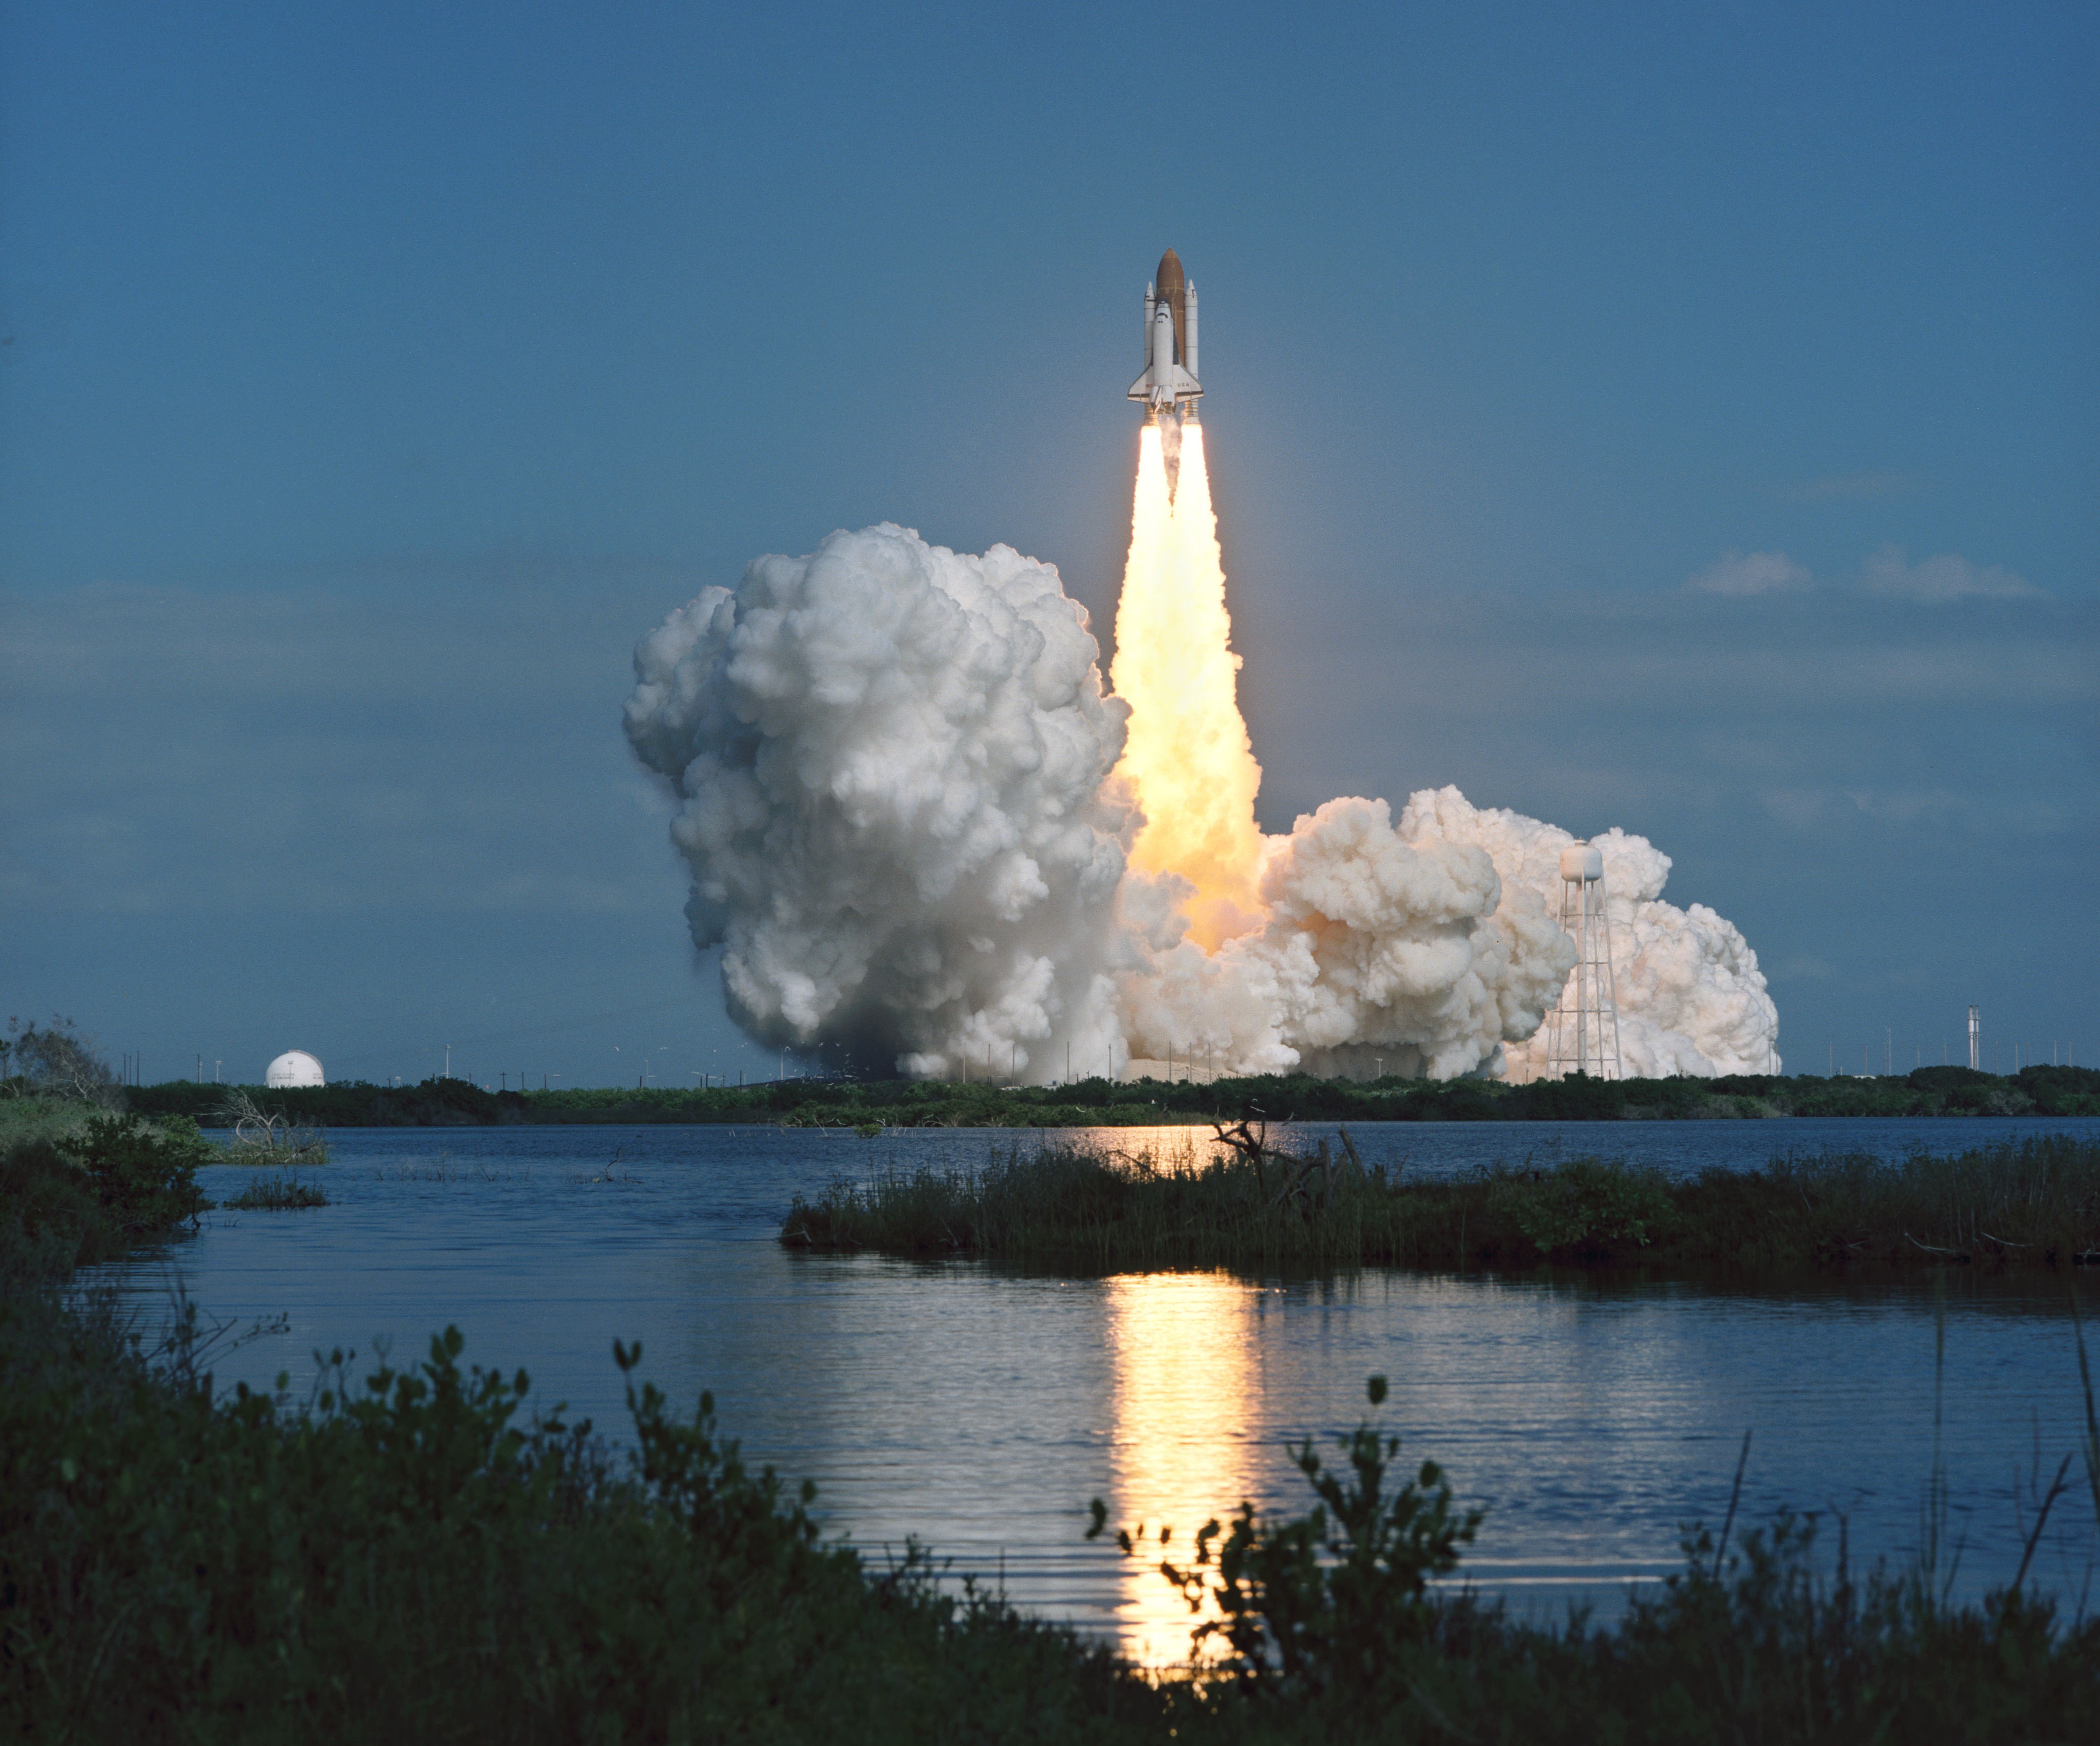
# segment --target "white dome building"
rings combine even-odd
[[[322,1064],[311,1053],[293,1049],[279,1056],[270,1063],[266,1072],[266,1086],[271,1089],[320,1087],[326,1083]]]

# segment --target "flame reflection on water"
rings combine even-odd
[[[1159,1555],[1151,1540],[1163,1524],[1174,1530],[1168,1553],[1192,1555],[1197,1532],[1207,1519],[1226,1518],[1241,1499],[1257,1490],[1253,1429],[1262,1422],[1260,1347],[1256,1327],[1263,1288],[1227,1274],[1184,1272],[1119,1276],[1106,1281],[1109,1338],[1114,1362],[1112,1526],[1146,1527],[1148,1555],[1125,1562],[1122,1594],[1114,1612],[1124,1651],[1149,1664],[1180,1663],[1189,1659],[1193,1619],[1187,1605],[1158,1573]]]

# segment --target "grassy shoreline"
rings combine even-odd
[[[640,1349],[619,1347],[632,1425],[619,1448],[556,1409],[532,1416],[529,1378],[465,1365],[461,1335],[448,1328],[419,1365],[362,1366],[338,1351],[307,1399],[216,1389],[195,1312],[149,1348],[108,1293],[68,1283],[79,1259],[174,1231],[191,1203],[188,1147],[126,1124],[134,1149],[69,1154],[40,1133],[0,1139],[0,1728],[22,1738],[201,1742],[662,1740],[1225,1743],[1487,1740],[1583,1743],[2065,1740],[2100,1735],[2100,1619],[2067,1617],[2022,1579],[1974,1603],[1952,1604],[1936,1562],[1861,1572],[1825,1554],[1801,1519],[1686,1532],[1683,1567],[1608,1628],[1521,1620],[1449,1583],[1485,1530],[1433,1463],[1401,1463],[1398,1440],[1368,1420],[1330,1453],[1295,1448],[1309,1509],[1116,1537],[1122,1554],[1203,1607],[1212,1659],[1203,1677],[1159,1677],[982,1589],[944,1583],[922,1550],[885,1565],[822,1534],[809,1511],[814,1492],[748,1468],[706,1398],[686,1418],[639,1378]],[[2047,1505],[2100,1512],[2100,1426],[2089,1390],[2082,1487],[2067,1455]]]
[[[270,1091],[181,1081],[129,1089],[130,1108],[149,1117],[184,1115],[206,1121],[237,1088],[297,1122],[329,1127],[561,1123],[1010,1127],[1197,1125],[1257,1112],[1275,1121],[1533,1121],[1929,1117],[1957,1119],[2026,1115],[2100,1116],[2100,1069],[2032,1066],[2005,1077],[1940,1066],[1881,1079],[1761,1075],[1604,1082],[1579,1078],[1517,1087],[1492,1081],[1326,1080],[1297,1075],[1167,1082],[1095,1079],[1054,1088],[891,1080],[801,1079],[712,1090],[613,1088],[488,1091],[465,1079],[432,1079],[409,1087],[355,1083]]]
[[[902,1256],[994,1259],[1098,1270],[1189,1267],[1273,1270],[1390,1265],[1427,1269],[1630,1265],[1683,1272],[1966,1266],[1998,1270],[2063,1269],[2100,1262],[2100,1142],[2045,1137],[1896,1162],[1847,1153],[1778,1161],[1754,1173],[1708,1171],[1688,1179],[1586,1157],[1540,1170],[1502,1168],[1422,1182],[1359,1164],[1344,1131],[1300,1156],[1264,1151],[1253,1130],[1243,1143],[1209,1142],[1174,1160],[1064,1146],[1009,1154],[981,1168],[883,1173],[862,1182],[840,1180],[813,1201],[796,1200],[780,1229],[783,1245],[823,1250],[869,1250]]]

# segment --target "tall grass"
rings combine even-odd
[[[250,1183],[238,1194],[222,1204],[230,1210],[287,1210],[319,1208],[329,1204],[324,1189],[289,1176],[277,1176]]]
[[[1586,1157],[1545,1169],[1499,1167],[1444,1181],[1417,1181],[1361,1164],[1345,1131],[1295,1157],[1226,1141],[1164,1156],[1060,1146],[995,1157],[978,1168],[888,1172],[793,1202],[780,1234],[789,1246],[914,1255],[993,1257],[1089,1268],[1196,1266],[1262,1268],[1392,1264],[1431,1268],[1637,1262],[1663,1267],[1767,1269],[1812,1267],[1961,1265],[2027,1269],[2100,1261],[2100,1144],[2053,1135],[1897,1162],[1844,1153],[1779,1160],[1754,1173],[1710,1170],[1689,1179]]]

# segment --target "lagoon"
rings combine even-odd
[[[267,1330],[215,1360],[219,1384],[311,1386],[316,1347],[412,1357],[448,1321],[467,1334],[469,1360],[532,1371],[538,1398],[624,1428],[614,1338],[644,1342],[642,1371],[686,1405],[708,1388],[750,1457],[818,1482],[827,1522],[878,1553],[915,1536],[1031,1607],[1109,1632],[1150,1660],[1176,1658],[1187,1621],[1161,1582],[1082,1537],[1090,1497],[1107,1497],[1114,1521],[1195,1526],[1248,1497],[1295,1510],[1305,1497],[1282,1444],[1354,1423],[1370,1373],[1391,1378],[1385,1419],[1490,1512],[1463,1572],[1521,1607],[1617,1607],[1627,1585],[1678,1568],[1678,1525],[1723,1517],[1745,1431],[1753,1433],[1742,1516],[1755,1523],[1783,1505],[1846,1519],[1853,1557],[1903,1559],[1917,1545],[1933,1455],[1936,1308],[1930,1278],[1877,1275],[1780,1289],[1563,1273],[1431,1276],[1373,1270],[1308,1281],[1159,1272],[1084,1280],[968,1263],[916,1263],[785,1250],[774,1238],[789,1199],[842,1175],[973,1161],[1080,1134],[907,1129],[866,1140],[839,1131],[655,1127],[336,1130],[319,1211],[207,1214],[199,1232],[111,1270],[150,1318],[176,1282],[215,1320]],[[2034,1488],[2076,1444],[2084,1410],[2065,1280],[1997,1281],[1960,1272],[1948,1281],[1940,1400],[1958,1594],[1975,1594],[2017,1567]],[[2038,1131],[2100,1132],[2100,1121],[1368,1124],[1351,1128],[1366,1162],[1431,1175],[1590,1153],[1678,1171],[1760,1165],[1776,1151],[1943,1149]],[[2041,1581],[2076,1605],[2100,1555],[2091,1502],[2081,1492],[2060,1503],[2035,1562]],[[1199,1143],[1202,1130],[1116,1128],[1096,1137],[1127,1151]],[[226,1199],[254,1174],[232,1166],[204,1172],[206,1193]]]

